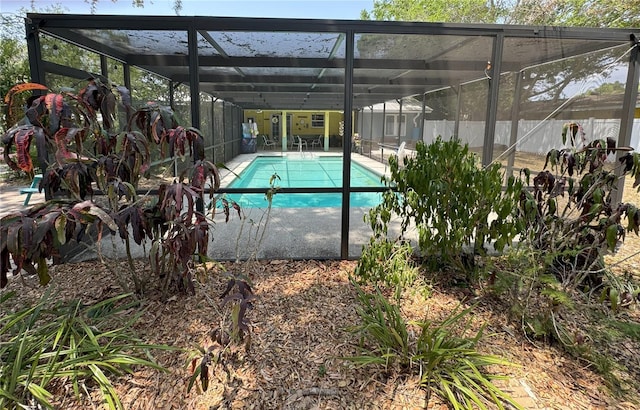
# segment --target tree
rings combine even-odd
[[[361,19],[469,23],[493,23],[597,27],[640,27],[640,0],[631,0],[624,2],[620,0],[492,0],[488,1],[478,0],[375,0],[372,11],[365,10],[361,12]]]
[[[495,23],[505,16],[510,9],[503,0],[492,0],[488,2],[481,0],[456,0],[452,1],[438,0],[375,0],[372,12],[365,10],[361,11],[361,18],[367,20],[371,19],[380,20],[415,21],[444,22],[479,23]]]
[[[5,113],[3,98],[7,93],[11,87],[17,83],[28,81],[30,77],[29,70],[29,66],[26,45],[21,39],[19,29],[22,20],[18,16],[1,14],[0,17],[0,23],[3,28],[0,32],[0,74],[0,109],[0,133],[4,133],[6,124]]]
[[[85,0],[85,2],[89,4],[91,14],[95,14],[97,11],[97,7],[101,0]],[[174,11],[178,16],[182,8],[182,0],[173,0],[173,7]],[[145,0],[131,0],[132,7],[141,8],[145,7]],[[152,4],[154,3],[150,0],[146,4]],[[115,3],[119,0],[110,0]]]
[[[616,0],[469,0],[375,0],[372,11],[363,10],[361,14],[362,19],[393,20],[463,23],[494,23],[546,25],[609,27],[640,27],[640,0],[630,0],[631,4]],[[541,66],[536,66],[535,71],[526,71],[522,73],[521,102],[548,100],[550,111],[576,91],[570,91],[584,79],[593,74],[610,70],[608,67],[621,51],[617,50],[605,50],[545,64]],[[440,41],[432,36],[410,36],[374,34],[363,36],[358,43],[359,53],[373,57],[383,54],[387,58],[409,59],[416,50],[428,49]],[[483,97],[484,90],[480,90],[470,101]],[[512,84],[514,79],[508,78],[506,84]]]
[[[518,0],[514,6],[510,15],[511,22],[519,24],[552,25],[589,27],[606,27],[615,28],[636,27],[640,26],[640,0],[630,0],[626,1],[616,0]]]
[[[592,95],[604,95],[619,94],[624,93],[625,85],[618,81],[613,82],[615,83],[605,83],[595,89],[588,92],[587,94]]]
[[[0,43],[0,72],[2,72],[2,76],[0,76],[0,100],[14,84],[23,82],[29,79],[29,66],[25,48],[18,40],[12,39],[3,39]],[[3,129],[5,122],[5,114],[4,109],[0,111],[0,133],[3,133]]]

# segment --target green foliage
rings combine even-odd
[[[413,248],[409,242],[392,242],[388,240],[371,238],[368,246],[363,247],[363,251],[355,270],[354,274],[356,282],[360,284],[368,284],[388,286],[394,289],[397,300],[405,287],[413,284],[418,275],[418,269],[412,264]]]
[[[554,256],[544,257],[543,253],[525,245],[511,249],[500,257],[487,260],[485,267],[488,278],[489,292],[499,300],[513,319],[521,325],[522,332],[529,338],[555,344],[564,351],[584,362],[602,377],[613,395],[621,397],[630,386],[638,387],[632,366],[622,362],[620,348],[625,351],[628,344],[638,340],[640,327],[629,321],[617,317],[623,309],[635,300],[640,292],[636,280],[631,277],[619,277],[605,270],[602,274],[603,282],[596,295],[600,294],[599,300],[576,289],[556,276],[547,269],[547,264]]]
[[[426,320],[408,323],[403,319],[399,307],[390,303],[379,293],[369,295],[356,285],[359,300],[361,305],[357,310],[362,322],[352,330],[361,337],[362,354],[345,358],[359,366],[371,365],[382,366],[385,370],[398,369],[420,375],[420,384],[427,392],[427,397],[434,393],[449,403],[454,408],[488,408],[486,403],[490,402],[503,409],[506,404],[518,409],[523,408],[507,394],[498,388],[491,380],[505,377],[486,374],[484,370],[485,366],[496,365],[508,366],[513,364],[496,356],[478,353],[476,347],[482,335],[482,328],[471,337],[462,335],[469,327],[468,317],[472,308],[462,310],[456,309],[440,323]]]
[[[571,291],[563,287],[561,282],[553,275],[546,272],[544,263],[541,262],[542,256],[537,252],[525,247],[518,247],[509,250],[502,256],[491,261],[485,268],[490,273],[488,281],[489,291],[502,300],[509,307],[511,315],[515,317],[521,323],[523,332],[532,338],[550,341],[557,341],[566,346],[573,344],[573,339],[562,324],[557,320],[566,312],[574,309],[575,303]]]
[[[487,241],[494,241],[493,245],[499,251],[512,242],[520,227],[519,223],[511,218],[516,201],[515,193],[520,193],[521,185],[514,177],[509,179],[506,192],[502,191],[503,177],[498,163],[483,170],[477,162],[476,156],[457,140],[447,141],[439,139],[427,146],[419,142],[416,146],[416,157],[402,159],[392,156],[389,161],[390,177],[386,180],[387,186],[395,188],[384,193],[382,203],[369,212],[368,218],[376,238],[386,237],[392,216],[398,215],[403,233],[413,224],[418,232],[418,246],[423,257],[443,260],[447,263],[462,264],[464,249],[474,245],[476,253],[484,251],[483,246]],[[498,217],[490,222],[489,217],[494,212]]]
[[[26,48],[21,44],[19,40],[6,38],[0,41],[0,72],[2,72],[2,76],[0,76],[0,97],[4,97],[12,86],[17,83],[26,81],[29,77],[29,68],[28,59],[26,55]],[[5,114],[4,103],[0,101],[0,130],[3,134],[5,130]]]
[[[413,21],[444,22],[479,23],[494,23],[507,12],[506,3],[498,1],[489,3],[482,0],[462,0],[454,2],[419,0],[374,0],[373,9],[370,13],[364,9],[361,15],[362,19]]]
[[[622,334],[628,337],[637,342],[640,342],[640,324],[627,321],[615,320],[610,322],[612,326],[616,329]]]
[[[11,293],[1,296],[0,305],[5,313],[0,319],[0,408],[10,409],[39,404],[52,409],[53,393],[51,389],[60,381],[70,382],[77,397],[82,393],[80,387],[90,380],[101,390],[107,409],[124,409],[111,382],[112,377],[132,372],[135,366],[146,366],[161,370],[166,370],[149,359],[151,349],[173,349],[167,346],[143,344],[130,329],[142,313],[131,315],[131,310],[139,307],[139,302],[128,302],[129,295],[123,295],[103,300],[93,305],[85,305],[78,301],[52,303],[48,292],[35,305],[10,312],[7,303],[16,295]]]
[[[550,25],[596,27],[640,27],[640,18],[636,11],[640,6],[637,0],[626,2],[615,0],[592,1],[588,0],[523,0],[516,2],[504,1],[458,0],[453,2],[418,0],[374,0],[372,11],[362,10],[360,18],[364,19],[464,23],[498,23],[540,25]]]
[[[640,17],[636,11],[640,5],[637,0],[629,2],[624,2],[617,0],[601,0],[597,1],[585,0],[525,0],[517,3],[511,14],[511,20],[516,23],[523,24],[595,27],[613,27],[620,28],[627,27],[631,28],[640,26]]]

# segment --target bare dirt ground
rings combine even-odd
[[[443,409],[448,408],[435,398],[426,404],[424,391],[417,387],[417,376],[406,376],[371,368],[356,368],[341,358],[357,353],[357,338],[347,330],[357,322],[355,291],[347,279],[355,266],[355,261],[292,261],[274,260],[251,264],[210,264],[198,267],[196,292],[195,296],[175,296],[164,302],[152,291],[142,299],[143,316],[135,328],[145,342],[171,345],[185,350],[153,353],[159,363],[167,368],[167,373],[144,369],[116,379],[116,387],[126,409],[234,409],[249,408],[272,409]],[[602,377],[591,370],[589,363],[572,358],[556,347],[525,339],[519,325],[508,318],[504,307],[484,295],[481,289],[429,287],[428,295],[410,291],[404,295],[402,310],[411,319],[436,319],[445,315],[461,303],[465,306],[478,303],[474,311],[474,325],[488,324],[485,335],[479,345],[481,352],[501,355],[520,366],[513,368],[494,369],[512,377],[500,385],[527,409],[634,409],[640,406],[640,396],[636,390],[618,398],[612,397]],[[207,347],[212,344],[209,336],[212,330],[229,323],[220,299],[226,284],[225,271],[246,274],[251,280],[257,299],[248,314],[252,337],[248,350],[239,349],[222,363],[214,366],[210,387],[205,393],[196,388],[186,392],[190,374],[189,359],[196,346]],[[95,262],[52,266],[54,296],[60,299],[79,299],[86,303],[93,303],[122,293],[107,269]],[[630,234],[619,253],[607,257],[619,273],[626,271],[638,275],[640,264],[640,238]],[[90,385],[91,397],[75,398],[69,386],[62,386],[56,393],[58,409],[102,408],[99,393]],[[37,299],[43,292],[33,278],[14,278],[3,292],[13,289],[20,294],[22,303]],[[640,346],[636,343],[618,347],[627,354],[619,358],[640,369]],[[638,322],[638,304],[634,303],[618,314]],[[624,200],[640,204],[640,197],[628,181]],[[127,269],[123,261],[111,261],[113,268]],[[145,261],[138,261],[139,270],[145,269]]]

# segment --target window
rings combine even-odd
[[[314,128],[324,128],[325,121],[324,120],[324,114],[312,114],[311,119],[311,127]]]
[[[398,136],[398,120],[399,114],[385,114],[385,136]],[[400,121],[400,136],[406,136],[406,115],[402,114]]]

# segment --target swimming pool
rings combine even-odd
[[[342,156],[322,156],[305,158],[284,156],[280,157],[264,156],[258,156],[227,187],[232,188],[263,188],[268,189],[271,176],[276,172],[281,179],[275,185],[285,188],[333,188],[342,186]],[[320,207],[340,207],[342,202],[340,193],[301,193],[289,194],[277,193],[273,199],[272,207],[285,208]],[[379,176],[358,163],[351,162],[351,186],[358,187],[383,187]],[[381,202],[381,193],[374,193],[358,192],[351,193],[350,202],[351,207],[373,207]],[[227,198],[234,200],[242,207],[264,207],[268,205],[263,194],[227,194]]]

